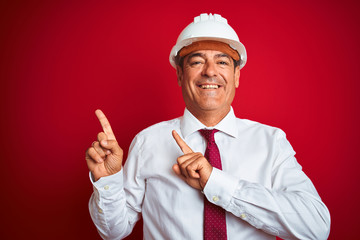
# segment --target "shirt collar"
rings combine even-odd
[[[232,106],[228,114],[215,126],[210,128],[201,123],[195,116],[190,113],[190,111],[185,108],[184,114],[181,120],[181,132],[183,137],[185,138],[191,134],[201,129],[212,129],[214,128],[236,138],[238,137],[238,131],[236,121],[236,117],[234,113]]]

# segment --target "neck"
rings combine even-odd
[[[189,111],[203,124],[208,127],[212,127],[216,125],[229,113],[230,109],[230,106],[228,109],[220,111],[213,110],[205,111],[195,111],[191,109],[188,108]]]

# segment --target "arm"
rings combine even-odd
[[[93,183],[94,191],[89,202],[89,211],[92,219],[99,233],[103,239],[122,239],[129,235],[136,223],[140,218],[140,213],[135,211],[129,207],[126,201],[126,196],[123,184],[123,169],[121,171],[115,174],[101,179]]]
[[[86,152],[86,159],[90,173],[90,179],[93,184],[94,191],[89,202],[89,210],[93,221],[97,228],[99,233],[103,239],[121,239],[130,234],[137,220],[140,220],[140,208],[134,209],[127,200],[129,194],[124,186],[124,180],[123,176],[124,172],[122,168],[122,151],[117,142],[111,129],[110,124],[103,113],[97,109],[96,114],[102,126],[104,131],[98,134],[98,138]],[[136,158],[139,151],[135,138],[131,145],[129,153],[129,157]],[[138,195],[137,199],[141,199],[143,193],[141,189],[133,195]],[[131,168],[126,170],[136,174],[136,168]]]
[[[297,162],[294,156],[295,153],[285,137],[283,132],[279,131],[276,136],[276,142],[274,145],[274,162],[272,172],[272,187],[268,188],[258,183],[252,183],[236,177],[213,167],[209,178],[202,180],[205,184],[203,191],[208,200],[213,203],[220,206],[253,226],[270,234],[278,236],[285,239],[325,239],[329,236],[330,222],[330,218],[328,210],[321,200],[309,178],[302,172],[301,167]],[[179,170],[178,174],[183,178],[189,178],[190,174],[182,174]],[[195,171],[200,173],[199,180],[200,183],[202,178],[201,171]],[[181,171],[190,171],[185,166]],[[179,169],[183,165],[179,162]],[[185,144],[182,140],[181,145]],[[192,181],[187,180],[188,183]]]
[[[214,168],[206,186],[204,192],[208,200],[222,207],[236,216],[239,217],[253,226],[270,234],[278,236],[284,239],[327,239],[330,228],[330,219],[328,210],[321,200],[309,179],[302,173],[300,169],[288,169],[288,176],[284,176],[290,181],[288,187],[269,189],[258,183],[253,183],[230,176],[224,172]],[[217,202],[212,201],[212,196],[221,196]]]
[[[328,210],[320,198],[311,181],[304,173],[294,157],[295,153],[282,131],[277,131],[274,147],[274,162],[272,170],[272,188],[266,188],[262,184],[249,182],[241,179],[237,179],[224,172],[215,169],[209,179],[204,191],[210,202],[213,194],[220,194],[222,201],[218,201],[216,204],[221,206],[228,211],[248,222],[253,226],[271,234],[286,239],[327,239],[330,228],[330,218]]]

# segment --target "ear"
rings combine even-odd
[[[240,66],[237,66],[235,69],[235,77],[234,75],[235,79],[234,78],[235,81],[235,86],[237,89],[239,85],[240,71]]]
[[[182,84],[183,74],[182,68],[178,65],[176,65],[176,70],[178,85],[181,87]]]

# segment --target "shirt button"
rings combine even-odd
[[[103,210],[102,209],[98,209],[99,214],[100,213],[103,213]]]
[[[246,217],[246,213],[245,215],[244,213],[240,215],[240,218],[245,219]]]
[[[103,189],[108,190],[109,188],[109,186],[107,185],[103,187],[105,188]]]
[[[213,196],[212,200],[215,202],[219,201],[219,197],[217,196]]]

